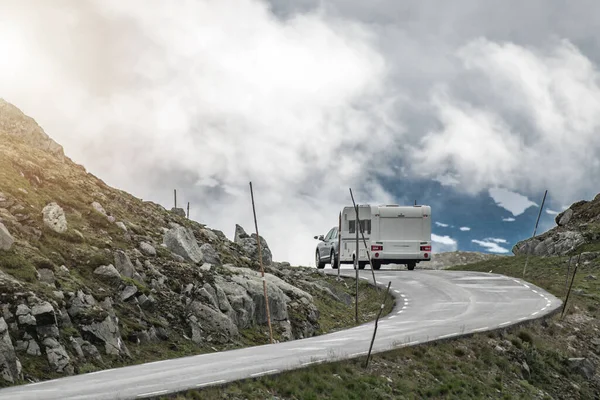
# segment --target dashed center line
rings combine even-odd
[[[511,324],[511,321],[509,321],[499,324],[499,326],[503,326]]]
[[[476,332],[488,330],[490,328],[488,327],[482,327],[484,328],[473,329],[472,332]]]

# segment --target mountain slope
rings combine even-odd
[[[267,317],[257,254],[256,235],[248,235],[237,225],[234,242],[221,232],[187,219],[182,209],[167,210],[159,205],[110,187],[65,156],[61,146],[50,139],[36,123],[13,106],[0,99],[0,386],[123,365],[268,342]],[[275,340],[291,340],[354,324],[352,286],[324,276],[311,268],[291,268],[286,264],[273,262],[265,239],[261,237],[267,279],[269,305]],[[360,323],[374,317],[380,303],[372,301],[379,293],[361,282],[361,304],[368,304],[361,312]]]

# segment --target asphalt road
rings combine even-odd
[[[322,362],[362,356],[368,352],[374,326],[373,322],[350,329],[321,336],[281,343],[188,357],[90,373],[0,390],[0,399],[15,400],[134,399],[220,384],[240,379],[276,373]],[[372,352],[380,352],[411,345],[509,326],[527,320],[539,318],[551,312],[562,304],[560,300],[544,291],[521,280],[493,274],[471,272],[414,270],[410,271],[393,271],[375,270],[377,280],[384,289],[391,280],[391,293],[397,297],[393,312],[380,320]],[[360,270],[360,278],[372,281],[371,270]],[[354,276],[355,270],[340,270],[343,275]],[[327,273],[338,273],[326,269]]]

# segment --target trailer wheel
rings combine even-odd
[[[416,263],[412,262],[413,263],[408,263],[407,266],[408,270],[414,270],[416,265]]]
[[[378,270],[380,269],[382,264],[380,263],[382,262],[376,261],[372,261],[371,265],[373,270]]]
[[[315,262],[318,269],[322,269],[325,267],[325,263],[321,261],[320,256],[318,250],[316,252],[315,258]]]
[[[337,269],[338,267],[337,263],[337,259],[336,259],[334,250],[332,250],[330,256],[330,260],[332,269]]]
[[[367,263],[368,262],[361,261],[363,262],[359,262],[359,269],[364,269],[366,267]]]

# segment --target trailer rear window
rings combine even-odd
[[[361,220],[360,223],[362,230],[365,234],[371,234],[371,220],[369,219],[364,219],[366,220]],[[356,220],[350,220],[349,223],[349,233],[356,233]]]

